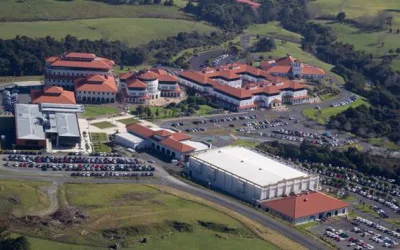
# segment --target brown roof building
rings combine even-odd
[[[274,200],[270,201],[264,201],[260,202],[261,207],[265,210],[282,218],[294,224],[301,224],[320,219],[341,215],[347,215],[349,204],[320,192],[309,192],[311,193],[302,194]]]
[[[67,104],[76,104],[74,92],[65,90],[61,87],[51,86],[45,86],[43,90],[34,90],[34,88],[31,92],[31,95],[32,103],[38,104],[41,103],[46,103]]]

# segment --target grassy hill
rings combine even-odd
[[[300,42],[302,37],[300,34],[288,31],[283,28],[279,25],[279,22],[269,22],[271,23],[263,24],[259,24],[251,25],[247,30],[246,28],[245,33],[256,35],[267,36],[273,37],[277,39],[284,39],[293,42]]]
[[[135,5],[109,5],[104,3],[87,0],[61,1],[57,0],[0,0],[0,21],[27,21],[50,20],[66,20],[114,17],[152,17],[172,19],[191,19],[184,12],[180,11],[180,7],[175,6],[167,7],[160,5],[143,5],[139,6]],[[183,5],[184,0],[178,1],[179,5]]]
[[[44,37],[48,35],[59,39],[63,38],[68,34],[81,38],[85,38],[93,40],[97,39],[114,40],[120,40],[131,46],[136,46],[150,41],[156,39],[160,39],[175,35],[180,32],[186,32],[197,31],[203,33],[208,33],[217,29],[200,22],[195,22],[183,20],[152,18],[102,18],[100,19],[85,19],[66,21],[49,21],[27,22],[6,22],[0,23],[0,30],[1,28],[0,38],[13,38],[17,35],[23,35],[31,37]]]

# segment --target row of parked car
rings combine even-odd
[[[75,177],[118,177],[149,177],[154,176],[154,173],[153,172],[133,173],[123,172],[125,173],[111,172],[104,172],[100,173],[90,172],[76,172],[70,174],[70,176]]]
[[[245,127],[237,128],[236,131],[241,132],[247,132],[265,129],[271,128],[273,127],[284,126],[288,125],[288,122],[279,120],[270,121],[266,120],[263,121],[249,122],[244,123],[243,126]]]
[[[48,156],[38,155],[8,155],[3,158],[4,161],[25,162],[29,163],[33,162],[38,163],[78,163],[101,164],[143,164],[143,162],[136,158],[122,157],[98,157],[76,156],[52,156],[46,155]]]
[[[366,236],[370,236],[371,240],[373,239],[375,242],[379,243],[383,243],[383,246],[387,247],[391,247],[399,245],[398,244],[398,243],[390,238],[390,237],[379,234],[381,233],[376,233],[371,230],[367,231],[368,230],[358,230],[358,227],[353,228],[354,231],[363,231],[365,237]],[[393,237],[400,239],[400,233],[392,230],[386,227],[362,217],[358,217],[354,218],[355,222],[363,224],[368,226],[372,228],[374,228],[382,233],[385,233]]]
[[[333,107],[337,107],[344,106],[348,105],[352,103],[358,99],[358,96],[354,95],[351,96],[351,97],[343,101],[331,104],[330,106]]]
[[[400,207],[398,206],[392,201],[385,200],[384,198],[373,195],[365,191],[363,191],[361,187],[354,187],[356,188],[352,188],[351,191],[357,193],[362,196],[369,199],[373,200],[382,204],[390,208],[394,211],[396,212],[400,212]]]
[[[184,130],[187,132],[194,132],[207,131],[207,129],[203,127],[199,127],[201,128],[188,128]]]

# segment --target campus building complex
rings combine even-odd
[[[39,148],[45,148],[49,144],[59,146],[78,147],[81,141],[80,131],[77,117],[77,113],[81,113],[84,111],[82,105],[60,104],[43,103],[39,104],[16,104],[15,110],[16,134],[16,146]]]
[[[116,94],[118,90],[113,74],[114,61],[99,57],[93,54],[85,53],[66,53],[60,56],[47,58],[46,60],[45,81],[44,80],[46,86],[57,86],[62,87],[67,90],[74,90],[77,102],[95,103],[101,103],[114,102],[116,99]]]
[[[31,102],[35,104],[46,103],[70,104],[76,104],[76,102],[74,92],[65,90],[61,87],[53,86],[45,86],[43,90],[37,89],[32,89],[31,92]]]
[[[326,77],[326,72],[321,69],[311,65],[305,64],[293,57],[289,55],[285,57],[279,58],[279,59],[264,61],[260,64],[261,68],[269,74],[275,76],[287,77],[295,79],[322,79]]]
[[[207,149],[211,147],[211,144],[203,142],[195,141],[191,140],[191,136],[183,133],[165,129],[157,128],[151,128],[138,124],[127,125],[127,130],[130,135],[125,134],[119,135],[116,139],[117,143],[135,149],[148,149],[161,154],[172,159],[183,160],[184,156],[191,153]]]
[[[318,176],[308,174],[292,166],[286,165],[258,152],[242,147],[223,147],[193,154],[190,157],[187,166],[187,173],[191,178],[206,184],[209,186],[227,193],[240,199],[253,204],[260,200],[265,200],[288,195],[298,194],[304,191],[318,190],[319,180]]]
[[[159,69],[153,69],[149,71],[130,72],[119,75],[121,97],[121,101],[128,103],[146,103],[147,100],[156,99],[160,97],[178,97],[182,94],[179,86],[177,77],[173,75],[168,74],[167,71]]]
[[[214,68],[206,68],[201,71],[185,71],[180,73],[178,77],[180,84],[188,88],[192,88],[198,92],[213,98],[216,103],[226,108],[236,111],[250,110],[256,108],[274,108],[286,103],[291,104],[309,103],[310,98],[307,93],[306,85],[301,83],[284,78],[272,76],[267,72],[249,65],[235,63],[229,65],[221,66]]]

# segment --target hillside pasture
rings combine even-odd
[[[0,38],[9,39],[13,38],[18,35],[32,37],[44,37],[49,35],[58,39],[62,39],[68,34],[83,39],[98,40],[96,39],[113,40],[119,40],[132,47],[140,45],[156,39],[161,39],[175,35],[180,32],[188,32],[197,31],[201,33],[208,33],[217,29],[203,23],[181,20],[150,18],[104,18],[100,19],[86,19],[67,21],[50,21],[28,22],[6,22],[0,23],[0,30],[1,28]]]
[[[117,17],[124,18],[134,18],[138,17],[143,18],[149,18],[182,19],[193,19],[187,15],[177,6],[168,7],[160,5],[110,5],[100,2],[85,0],[64,1],[56,0],[0,0],[0,21],[28,21],[51,20],[71,20],[82,19],[105,18]],[[184,5],[184,0],[178,0],[180,6]]]

